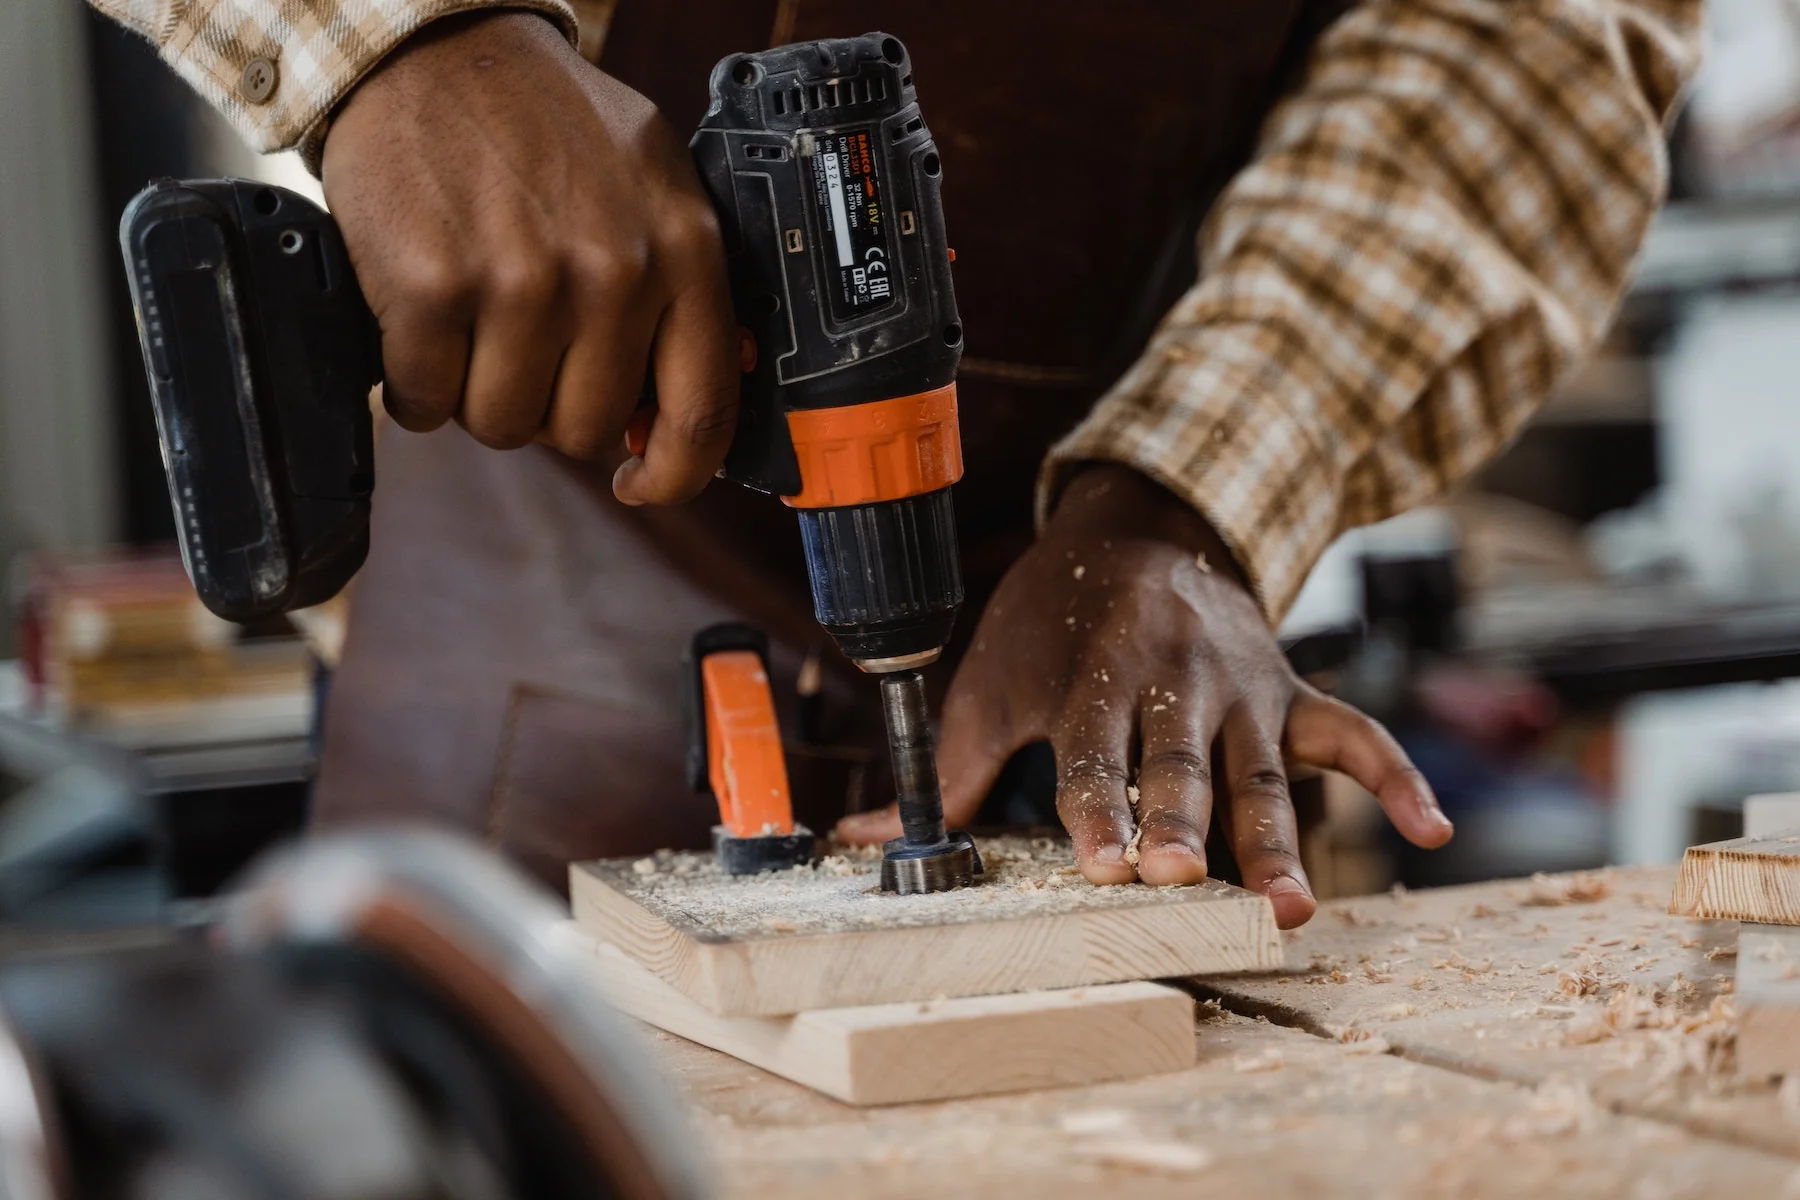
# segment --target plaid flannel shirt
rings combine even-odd
[[[1497,452],[1606,329],[1667,182],[1664,128],[1699,57],[1702,0],[1365,0],[1324,33],[1299,86],[1267,119],[1255,156],[1221,196],[1202,235],[1200,281],[1167,315],[1146,352],[1046,460],[1038,496],[1041,516],[1073,466],[1101,459],[1125,463],[1161,481],[1206,514],[1244,566],[1271,622],[1283,615],[1316,559],[1339,532],[1401,512],[1438,494]],[[538,10],[576,37],[575,11],[566,0],[93,0],[101,8],[151,37],[166,58],[260,150],[318,145],[331,109],[392,46],[432,19],[487,6]],[[591,11],[588,44],[610,15],[614,0],[575,0]],[[250,66],[275,67],[274,89],[259,101]]]

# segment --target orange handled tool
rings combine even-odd
[[[732,875],[786,868],[811,861],[816,855],[816,837],[794,820],[788,780],[768,672],[767,638],[758,629],[738,622],[704,628],[693,638],[684,661],[688,731],[688,777],[694,790],[715,796],[721,819],[713,831],[715,853],[722,868]]]

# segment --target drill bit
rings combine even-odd
[[[972,839],[965,833],[949,833],[946,829],[923,678],[919,670],[903,670],[881,675],[880,682],[886,726],[903,836],[885,843],[881,876],[882,890],[904,894],[941,891],[974,884],[982,870]]]

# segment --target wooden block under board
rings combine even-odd
[[[1685,854],[1668,910],[1673,914],[1710,919],[1731,919],[1761,923],[1791,925],[1800,924],[1800,829],[1689,847]]]
[[[1739,1074],[1752,1078],[1800,1073],[1800,929],[1789,926],[1745,923],[1740,927],[1735,990],[1738,1019],[1736,1054]]]
[[[571,921],[561,933],[595,967],[591,975],[602,999],[618,1011],[853,1105],[883,1105],[1101,1082],[1183,1070],[1196,1062],[1194,1000],[1187,994],[1163,985],[1135,982],[1065,990],[821,1010],[782,1017],[721,1017],[702,1008],[617,949],[596,940]]]
[[[829,857],[815,867],[741,878],[723,875],[708,854],[664,852],[650,858],[572,864],[571,894],[576,920],[596,938],[617,947],[713,1013],[734,1016],[768,1016],[831,1008],[1086,986],[1092,984],[1277,968],[1282,962],[1282,945],[1268,898],[1214,881],[1178,888],[1090,886],[1075,869],[1066,841],[996,837],[980,841],[989,881],[971,889],[902,897],[878,891],[878,857]]]

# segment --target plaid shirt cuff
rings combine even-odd
[[[1169,313],[1143,357],[1050,454],[1040,478],[1038,510],[1042,521],[1074,466],[1093,459],[1122,462],[1163,483],[1203,512],[1239,559],[1272,625],[1284,615],[1320,553],[1343,530],[1391,516],[1442,492],[1500,450],[1607,328],[1667,181],[1663,130],[1699,57],[1701,0],[1366,0],[1322,36],[1300,87],[1269,116],[1255,159],[1223,193],[1202,234],[1202,280]]]
[[[567,0],[94,0],[97,6],[151,39],[174,69],[230,122],[249,145],[260,153],[301,147],[314,170],[330,112],[368,72],[402,41],[431,21],[456,13],[498,8],[539,12],[557,24],[573,44],[577,37],[576,17]]]

